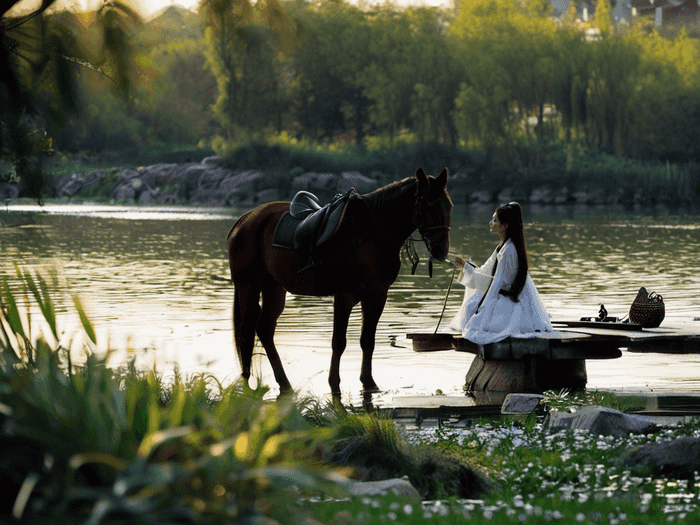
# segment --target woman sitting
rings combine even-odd
[[[547,311],[528,272],[528,262],[523,227],[522,210],[518,203],[513,202],[497,208],[490,223],[490,231],[499,235],[501,242],[483,266],[477,268],[459,257],[455,257],[455,265],[464,269],[459,281],[466,287],[464,299],[460,309],[450,324],[451,328],[462,333],[464,338],[474,343],[483,344],[497,342],[509,337],[526,338],[553,330]]]

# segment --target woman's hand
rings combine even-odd
[[[459,268],[463,268],[465,264],[465,262],[461,257],[457,256],[454,260],[455,266]]]

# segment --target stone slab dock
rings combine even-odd
[[[640,326],[595,322],[573,321],[552,321],[555,331],[530,338],[523,339],[511,337],[499,342],[487,344],[475,344],[456,335],[443,333],[429,334],[407,334],[408,338],[413,340],[413,348],[417,351],[453,350],[472,353],[475,357],[465,379],[467,391],[538,393],[552,389],[584,389],[587,383],[586,359],[614,359],[622,356],[621,347],[633,352],[700,353],[700,324],[688,323],[674,323],[651,329],[644,329]]]

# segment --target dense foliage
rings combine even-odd
[[[700,155],[694,136],[700,127],[700,64],[694,26],[654,26],[650,21],[634,17],[629,24],[612,24],[608,1],[600,1],[594,22],[582,22],[576,9],[557,16],[548,0],[479,0],[457,3],[455,8],[408,7],[329,1],[284,1],[204,0],[195,12],[172,6],[144,23],[123,4],[108,2],[95,13],[47,12],[48,0],[31,20],[2,13],[3,69],[13,74],[2,89],[2,157],[16,166],[5,178],[41,172],[40,158],[55,148],[63,153],[128,151],[131,158],[151,149],[201,144],[225,154],[250,141],[288,145],[304,144],[333,152],[350,143],[369,150],[392,149],[403,143],[432,143],[478,151],[519,172],[535,169],[564,154],[569,168],[576,151],[604,152],[610,155],[676,163],[696,161]],[[27,195],[38,195],[45,184],[39,175],[25,178]]]
[[[212,375],[162,377],[154,370],[138,371],[133,366],[109,367],[109,355],[99,357],[92,351],[97,335],[77,296],[69,299],[79,319],[80,332],[66,334],[59,324],[68,312],[57,280],[17,269],[17,278],[0,280],[0,478],[3,488],[0,498],[0,521],[11,523],[121,524],[298,523],[465,523],[579,523],[622,524],[697,520],[700,479],[697,472],[686,477],[652,474],[647,467],[626,467],[622,460],[630,447],[700,434],[698,419],[651,433],[621,437],[599,436],[577,429],[553,433],[544,429],[538,413],[523,418],[453,423],[408,432],[391,420],[327,405],[313,399],[265,399],[266,388],[250,389],[239,382],[225,388]],[[374,479],[406,475],[425,500],[421,503],[407,496],[349,496],[351,482],[339,472]],[[639,407],[640,399],[593,392],[577,394],[547,392],[541,410],[574,410],[583,405],[604,404],[619,409]],[[82,344],[87,355],[77,363],[67,347]]]

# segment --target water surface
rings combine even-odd
[[[0,272],[17,287],[13,262],[23,268],[56,273],[60,289],[79,294],[98,332],[98,351],[114,350],[110,361],[117,366],[135,358],[141,366],[154,366],[165,375],[177,367],[183,373],[211,372],[223,382],[235,380],[240,373],[232,343],[231,314],[233,291],[228,276],[225,236],[235,219],[235,213],[227,209],[152,208],[78,205],[16,206],[0,211]],[[684,323],[700,327],[700,285],[697,257],[700,252],[700,218],[616,213],[604,215],[599,210],[564,208],[526,211],[526,237],[530,258],[530,272],[553,319],[569,319],[596,315],[601,302],[612,316],[625,316],[640,286],[662,294],[666,303],[665,325]],[[447,264],[436,264],[433,279],[428,278],[424,247],[418,246],[423,262],[413,277],[406,263],[392,289],[378,330],[373,375],[389,400],[392,396],[442,393],[460,395],[472,355],[459,352],[415,353],[405,333],[434,331],[440,318],[452,272]],[[290,296],[277,328],[277,343],[293,388],[321,396],[326,395],[332,321],[332,298]],[[700,388],[700,356],[631,353],[623,350],[623,358],[610,361],[588,361],[589,388],[631,392],[690,392]],[[452,217],[451,256],[459,254],[481,265],[498,242],[486,225],[493,210],[457,207]],[[341,387],[347,400],[356,400],[360,390],[359,307],[350,320],[347,347],[341,365]],[[77,318],[65,300],[59,312],[66,345],[78,330]],[[463,288],[456,284],[447,300],[441,331],[459,308]],[[266,358],[259,358],[255,368],[266,384],[276,387]]]

